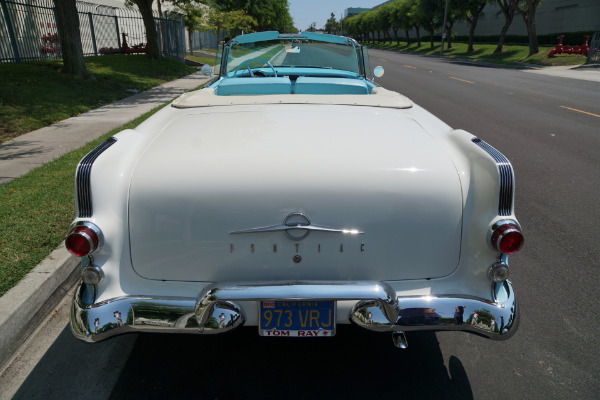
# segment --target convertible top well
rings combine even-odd
[[[268,94],[259,96],[217,96],[213,88],[208,88],[184,94],[172,103],[173,107],[180,108],[188,108],[218,106],[243,105],[266,104],[319,104],[364,106],[402,109],[411,108],[413,105],[412,101],[406,97],[395,92],[378,87],[373,89],[370,95],[321,95],[299,94],[282,94],[272,95]]]

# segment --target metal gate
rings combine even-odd
[[[0,62],[18,62],[61,57],[59,34],[56,23],[53,0],[0,0]],[[83,2],[76,2],[79,15],[81,39],[84,56],[128,52],[145,52],[146,40],[146,33],[141,15],[138,11]],[[183,62],[185,58],[185,29],[182,14],[170,12],[164,14],[162,19],[155,14],[159,47],[163,55]]]

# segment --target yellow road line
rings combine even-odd
[[[475,84],[475,82],[470,81],[454,77],[449,77],[452,79],[468,83],[473,84]]]
[[[562,108],[563,108],[577,112],[589,115],[600,118],[600,115],[584,111],[568,107],[564,106],[559,106]]]
[[[402,65],[405,67],[413,69],[418,69],[416,67],[408,65]]]
[[[382,58],[378,58],[378,60],[385,62],[389,61],[387,60]]]

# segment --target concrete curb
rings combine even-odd
[[[18,285],[9,290],[6,294],[0,297],[0,370],[4,366],[35,329],[38,323],[44,320],[78,279],[80,275],[78,268],[79,260],[71,255],[66,249],[64,242],[20,281]]]

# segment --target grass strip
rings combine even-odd
[[[574,55],[562,54],[551,58],[547,57],[548,52],[554,47],[548,46],[540,46],[540,51],[529,58],[529,46],[507,44],[503,46],[503,52],[499,54],[492,54],[496,48],[496,44],[488,44],[476,43],[474,52],[470,53],[467,52],[468,45],[465,43],[460,43],[454,42],[451,49],[444,49],[444,56],[448,57],[489,62],[500,64],[517,66],[523,63],[547,66],[574,65],[580,65],[586,63],[586,57],[579,55]],[[374,48],[392,50],[431,55],[440,55],[440,42],[434,42],[434,47],[430,48],[430,42],[426,41],[422,41],[421,47],[415,42],[407,45],[401,41],[399,46],[396,42],[390,43],[366,42],[367,47]]]
[[[158,60],[152,60],[143,55],[127,55],[117,54],[85,58],[86,66],[89,72],[94,76],[95,80],[76,79],[72,76],[60,73],[63,63],[61,59],[21,63],[0,63],[0,143],[23,134],[127,97],[127,89],[143,91],[194,72],[194,68],[177,61],[165,58]]]
[[[215,56],[201,55],[186,55],[186,59],[197,62],[203,64],[207,64],[211,66],[215,66]]]
[[[75,213],[74,196],[74,176],[77,164],[85,155],[102,142],[113,135],[125,129],[134,128],[170,102],[154,109],[118,128],[114,129],[97,139],[78,149],[64,155],[51,162],[33,170],[23,176],[0,187],[0,260],[0,297],[14,286],[64,240]]]

